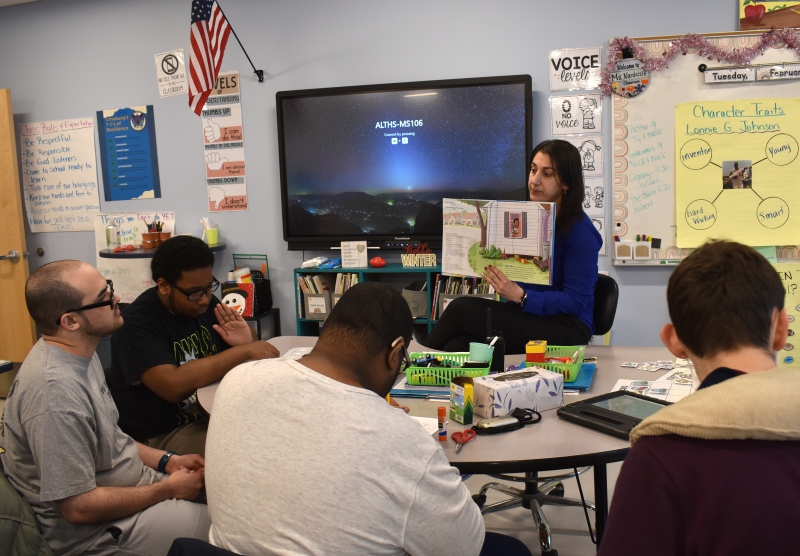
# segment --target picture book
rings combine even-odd
[[[469,276],[481,276],[486,266],[493,265],[502,271],[510,280],[535,284],[549,285],[551,281],[550,266],[552,258],[555,221],[554,203],[540,203],[524,201],[503,201],[450,199],[444,198],[443,203],[443,239],[442,274]]]

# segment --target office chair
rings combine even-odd
[[[235,556],[236,553],[216,547],[207,542],[196,539],[188,538],[177,538],[174,541],[167,555],[168,556]]]
[[[582,507],[582,500],[565,498],[562,480],[576,476],[574,472],[554,476],[540,477],[534,472],[526,472],[523,476],[495,474],[489,476],[503,480],[526,483],[524,490],[494,482],[485,484],[473,498],[480,508],[482,515],[520,506],[530,510],[537,527],[541,549],[543,556],[557,556],[557,551],[552,549],[551,542],[550,527],[542,509],[543,504]],[[615,316],[619,295],[619,289],[615,279],[599,273],[594,295],[593,323],[596,335],[604,335],[611,329]],[[486,506],[486,492],[491,489],[508,494],[511,498]],[[596,506],[587,500],[586,507],[594,512]],[[577,476],[585,472],[591,467],[585,467],[577,470]]]

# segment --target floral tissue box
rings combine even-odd
[[[563,375],[536,367],[530,367],[523,370],[513,371],[474,378],[474,414],[484,417],[491,417],[506,416],[518,407],[542,411],[557,408],[563,406]]]

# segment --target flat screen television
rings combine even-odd
[[[512,199],[525,200],[531,141],[531,76],[518,75],[277,92],[276,99],[284,238],[290,250],[320,249],[338,246],[341,241],[366,240],[370,246],[398,250],[424,242],[433,249],[442,247],[442,198]]]

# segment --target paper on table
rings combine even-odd
[[[679,401],[697,389],[696,378],[689,368],[681,367],[670,371],[654,381],[621,379],[616,382],[611,391],[624,390],[671,402]]]
[[[413,416],[408,416],[410,417],[418,422],[425,430],[428,434],[432,435],[438,432],[438,419],[434,418],[429,418]]]

